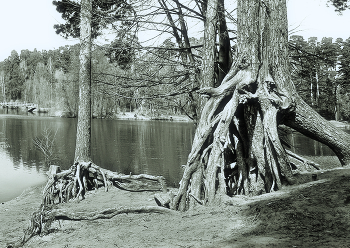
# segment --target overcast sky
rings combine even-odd
[[[12,50],[16,50],[20,54],[21,49],[28,49],[32,51],[35,47],[38,51],[54,49],[64,45],[77,43],[79,41],[73,39],[67,40],[56,34],[53,28],[53,24],[62,23],[62,20],[52,4],[52,0],[20,0],[12,1],[3,1],[0,5],[0,33],[1,31],[0,62],[10,55]],[[321,37],[329,37],[346,39],[350,37],[350,31],[349,27],[350,19],[350,13],[349,9],[340,16],[335,12],[333,7],[326,7],[327,0],[288,0],[288,16],[290,29],[297,28],[297,34],[302,35],[306,38],[313,36]]]

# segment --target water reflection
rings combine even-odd
[[[290,143],[292,147],[291,148],[292,151],[302,156],[335,156],[334,152],[327,146],[317,141],[310,139],[307,137],[301,134],[296,132],[293,132],[288,135],[289,137]]]
[[[152,121],[129,121],[121,120],[117,121],[109,120],[93,120],[92,131],[92,156],[94,162],[105,168],[127,174],[130,173],[136,174],[145,173],[153,175],[162,175],[166,177],[168,185],[177,185],[182,176],[181,165],[186,163],[186,160],[191,148],[193,138],[194,128],[193,124],[187,123],[179,123]]]
[[[150,121],[92,120],[92,160],[103,168],[127,174],[131,173],[136,174],[145,173],[153,175],[163,175],[170,186],[177,186],[182,174],[181,165],[185,163],[192,144],[194,129],[194,125],[190,123],[185,123]],[[69,168],[73,162],[74,157],[76,126],[76,119],[13,115],[0,115],[0,142],[1,146],[0,153],[0,168],[1,172],[0,183],[0,202],[7,198],[11,187],[15,186],[21,186],[23,180],[16,178],[15,173],[21,173],[27,176],[26,181],[36,184],[46,178],[42,176],[48,168],[43,155],[36,149],[32,140],[42,134],[43,130],[48,129],[55,133],[55,152],[56,156],[55,163],[63,169]],[[22,190],[29,186],[23,183]],[[10,179],[3,183],[5,178]]]
[[[195,128],[192,123],[184,123],[153,121],[103,120],[93,119],[92,124],[92,160],[103,168],[127,174],[131,173],[136,174],[145,173],[153,175],[164,175],[169,186],[177,186],[182,176],[181,165],[185,164],[191,148]],[[42,134],[44,129],[48,129],[56,133],[55,146],[55,163],[63,169],[67,169],[72,165],[74,156],[76,129],[76,119],[41,117],[32,114],[18,115],[12,114],[0,114],[0,202],[8,200],[21,193],[26,187],[42,183],[47,179],[44,175],[48,168],[43,155],[34,147],[33,139]],[[289,137],[292,145],[292,151],[303,156],[323,156],[334,157],[334,153],[326,146],[297,133],[291,133]]]

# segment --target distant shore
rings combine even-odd
[[[188,116],[184,115],[173,115],[165,114],[153,115],[149,115],[137,112],[125,112],[123,113],[119,112],[121,113],[117,113],[105,116],[100,116],[93,114],[93,118],[96,119],[113,119],[134,120],[159,120],[166,121],[185,122],[194,122]],[[70,113],[63,111],[55,110],[57,111],[51,110],[53,111],[48,111],[48,115],[52,117],[72,118],[76,117]]]
[[[137,120],[163,120],[167,121],[186,122],[192,122],[192,120],[188,117],[185,115],[164,115],[152,116],[141,114],[136,113],[138,112],[126,112],[124,113],[120,113],[116,114],[111,118],[114,119],[118,119]]]

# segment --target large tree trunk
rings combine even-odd
[[[284,124],[296,130],[313,139],[325,144],[332,149],[339,159],[343,166],[350,165],[350,136],[342,130],[337,128],[315,112],[315,111],[302,100],[300,96],[296,96],[295,99],[296,106],[294,111],[287,115],[283,121]]]
[[[78,114],[77,133],[76,142],[75,157],[75,161],[83,161],[87,162],[91,160],[91,22],[92,0],[81,0],[81,13],[80,36],[80,60],[79,83],[79,105]]]
[[[219,30],[219,44],[218,65],[218,74],[217,85],[220,85],[230,68],[232,61],[232,54],[230,48],[230,38],[228,33],[226,20],[225,15],[225,11],[224,0],[219,0],[218,7]]]
[[[237,59],[219,87],[215,88],[209,87],[203,88],[198,92],[210,98],[204,107],[184,173],[179,190],[171,205],[172,209],[186,210],[191,202],[200,202],[206,204],[215,204],[227,195],[254,195],[279,190],[283,184],[290,184],[294,182],[289,157],[281,143],[277,130],[279,124],[285,124],[309,136],[326,144],[334,150],[343,164],[349,164],[350,148],[349,150],[350,139],[348,135],[334,127],[303,102],[297,93],[291,79],[287,49],[288,35],[287,12],[285,0],[238,0],[238,50]],[[196,185],[197,192],[192,192],[192,185]],[[198,177],[198,171],[202,176]]]

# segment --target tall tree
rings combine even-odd
[[[329,2],[335,7],[337,12],[341,12],[340,13],[349,8],[349,0],[328,0],[328,2]]]
[[[337,102],[337,114],[346,120],[350,119],[349,96],[348,92],[349,90],[350,82],[349,77],[350,79],[350,38],[346,39],[348,40],[342,41],[339,40],[339,45],[341,46],[341,50],[339,58],[339,77],[337,78],[335,91]]]
[[[92,5],[92,0],[81,0],[80,31],[80,53],[79,90],[79,100],[78,115],[77,132],[75,154],[75,161],[84,161],[86,162],[91,160],[91,27]]]
[[[79,99],[78,116],[77,133],[75,155],[75,161],[91,161],[91,55],[92,39],[102,34],[102,30],[122,16],[126,13],[130,11],[130,5],[123,1],[115,0],[96,1],[90,0],[82,0],[79,5],[76,1],[63,0],[61,1],[53,1],[57,11],[62,13],[62,18],[67,22],[63,24],[55,25],[56,33],[68,37],[80,37],[80,59],[79,82]]]
[[[288,29],[286,0],[238,0],[237,33],[238,42],[236,60],[220,86],[216,87],[204,87],[198,92],[210,98],[204,107],[185,169],[178,193],[173,200],[172,209],[186,210],[189,202],[200,201],[206,204],[213,204],[220,200],[227,195],[235,195],[239,194],[252,195],[278,190],[285,184],[293,184],[292,165],[278,135],[277,128],[280,124],[286,125],[312,138],[328,145],[336,154],[344,166],[350,164],[350,136],[329,123],[308,106],[297,93],[291,78],[291,73],[288,55]],[[200,192],[195,195],[190,190],[192,184],[201,184]],[[198,178],[194,176],[198,170],[202,171],[204,177]]]
[[[204,32],[203,56],[202,61],[202,78],[201,87],[214,87],[216,79],[215,74],[215,65],[217,49],[216,46],[216,37],[218,18],[218,0],[208,0],[206,6],[206,14]]]
[[[95,38],[102,34],[104,29],[109,25],[128,13],[132,10],[132,6],[125,1],[119,0],[92,0],[91,37]],[[76,38],[80,37],[80,28],[79,24],[81,19],[81,13],[82,9],[81,6],[82,2],[80,3],[76,1],[70,0],[61,0],[51,2],[56,6],[56,10],[61,14],[66,23],[53,25],[57,34],[59,34],[66,38],[71,37]]]

